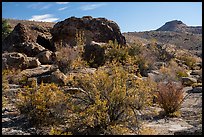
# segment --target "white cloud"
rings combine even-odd
[[[58,9],[59,11],[67,9],[67,7],[62,7],[64,8],[60,8]]]
[[[31,19],[28,20],[34,21],[32,20],[37,21],[49,22],[53,22],[59,19],[60,18],[53,18],[53,15],[51,14],[46,14],[42,15],[33,15]]]
[[[55,2],[58,4],[68,4],[70,2]]]
[[[39,9],[41,10],[48,9],[53,5],[46,5],[44,6],[43,6]]]
[[[36,2],[38,3],[31,4],[26,7],[29,8],[35,9],[39,8],[42,4],[41,2]]]
[[[90,4],[81,6],[80,9],[85,11],[88,10],[93,10],[102,6],[107,5],[104,3],[101,3],[97,4]]]
[[[31,4],[26,7],[28,8],[37,9],[41,10],[48,9],[53,5],[51,4],[47,4],[40,2],[36,2],[38,3]]]

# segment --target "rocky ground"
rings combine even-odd
[[[156,115],[152,117],[150,116],[146,116],[142,114],[141,117],[144,120],[143,125],[144,127],[152,129],[152,132],[147,134],[162,135],[187,134],[201,134],[202,124],[202,93],[191,93],[192,87],[185,87],[184,90],[186,95],[188,95],[188,96],[184,101],[181,108],[181,115],[180,117],[170,118],[160,118]],[[24,135],[45,134],[42,130],[37,130],[30,125],[29,124],[28,120],[22,115],[19,112],[16,108],[14,103],[15,99],[16,98],[12,98],[2,109],[2,134],[5,135]],[[18,86],[19,85],[10,84],[10,89],[6,92],[7,94],[7,99],[15,94],[21,90]],[[155,107],[150,108],[149,111],[154,110],[158,112],[162,110],[160,108],[155,106]]]
[[[153,119],[147,120],[144,123],[145,127],[147,127],[153,129],[153,134],[158,135],[168,135],[183,134],[183,135],[187,134],[191,134],[195,135],[198,134],[202,134],[202,93],[189,93],[190,90],[192,90],[192,87],[186,87],[182,90],[184,90],[187,97],[184,101],[180,110],[181,114],[181,116],[172,118],[164,118],[154,117]],[[159,111],[159,108],[152,108],[154,109],[158,109]]]

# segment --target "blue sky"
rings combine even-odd
[[[21,19],[26,20],[47,21],[56,22],[61,21],[72,16],[79,17],[87,16],[88,15],[94,17],[104,17],[108,19],[116,22],[119,26],[122,32],[146,31],[153,30],[157,29],[163,25],[167,22],[173,20],[179,20],[183,21],[186,25],[193,26],[202,26],[202,2],[2,2],[2,17],[5,18]]]

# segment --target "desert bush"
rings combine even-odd
[[[117,134],[121,131],[135,132],[135,130],[130,127],[139,127],[139,122],[137,119],[137,110],[141,109],[145,106],[148,105],[151,99],[151,89],[148,84],[150,82],[145,82],[145,84],[141,81],[137,81],[132,78],[127,73],[121,66],[119,67],[112,67],[108,74],[105,70],[98,70],[93,75],[89,74],[79,75],[75,77],[73,86],[78,87],[74,90],[79,90],[75,94],[67,92],[69,100],[69,115],[67,121],[67,130],[73,134]]]
[[[2,41],[8,36],[11,31],[11,27],[8,23],[7,20],[3,19],[2,20]]]
[[[184,63],[184,64],[191,68],[192,70],[195,65],[197,61],[196,57],[191,56],[187,55],[183,54],[185,55],[180,56],[179,59],[185,62]]]
[[[175,81],[181,81],[182,76],[183,77],[187,77],[188,76],[187,71],[185,68],[178,66],[178,65],[174,60],[170,60],[167,65],[167,66],[164,67],[164,66],[159,69],[159,70],[162,75],[162,76],[159,81],[163,81],[167,80],[166,81],[170,80]]]
[[[8,84],[10,83],[14,83],[17,82],[18,84],[19,80],[18,82],[15,77],[17,76],[15,75],[18,75],[21,70],[20,69],[16,69],[12,68],[14,69],[6,69],[2,70],[2,88],[4,89],[8,88]]]
[[[2,73],[2,88],[3,92],[4,90],[9,88],[8,83],[9,85],[8,73],[10,72],[7,70],[3,70]]]
[[[137,56],[138,55],[142,52],[143,48],[141,43],[136,43],[132,45],[128,48],[128,55],[133,56]]]
[[[182,85],[171,81],[167,81],[169,82],[162,82],[158,83],[158,86],[156,95],[157,99],[157,103],[159,104],[162,109],[164,109],[165,115],[169,116],[180,109],[182,103],[184,98],[184,94],[182,89],[183,89]]]
[[[105,57],[106,62],[110,62],[111,63],[115,61],[121,63],[123,65],[124,65],[129,57],[128,52],[128,47],[119,45],[116,41],[114,42],[110,41],[106,46]]]
[[[41,126],[53,124],[63,123],[64,122],[63,113],[65,112],[66,108],[66,97],[60,89],[54,84],[43,84],[43,83],[38,87],[33,83],[32,87],[30,87],[26,86],[23,90],[23,91],[18,94],[17,98],[18,100],[16,104],[21,113],[28,117],[30,123],[36,127]]]

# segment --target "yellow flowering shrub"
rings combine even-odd
[[[66,106],[66,98],[65,94],[61,91],[59,89],[55,84],[43,84],[43,83],[38,87],[34,84],[30,87],[26,86],[23,91],[18,94],[18,100],[16,104],[22,114],[26,115],[29,119],[29,120],[32,124],[37,126],[42,125],[48,125],[50,124],[63,122],[63,114],[66,109],[67,108],[63,106]]]
[[[124,129],[124,134],[129,134],[126,132],[136,132],[131,127],[137,127],[139,123],[137,119],[137,115],[136,111],[150,104],[152,97],[151,93],[153,89],[150,84],[148,80],[140,81],[134,79],[133,75],[128,75],[128,73],[124,70],[122,66],[113,66],[108,72],[103,70],[98,69],[95,74],[80,74],[75,78],[72,86],[78,87],[79,92],[75,93],[75,94],[67,92],[68,102],[68,111],[69,113],[67,121],[67,130],[72,133],[75,134],[120,134],[120,129]]]

